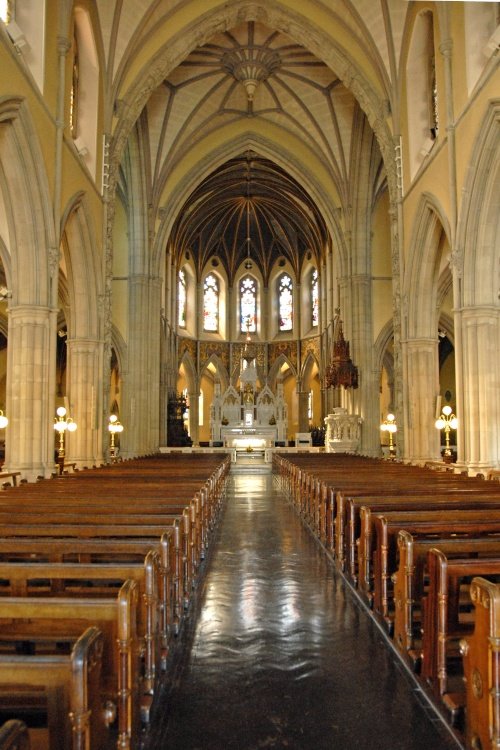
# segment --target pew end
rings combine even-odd
[[[462,655],[467,701],[466,746],[473,749],[490,750],[499,747],[500,739],[500,654],[499,650],[500,636],[500,586],[478,575],[473,579],[470,588],[470,595],[475,608],[475,624],[473,634],[461,640],[460,646]]]

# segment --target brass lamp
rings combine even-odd
[[[123,425],[119,422],[118,418],[115,414],[111,414],[109,418],[108,430],[110,434],[110,448],[109,452],[111,460],[114,461],[116,458],[116,454],[115,435],[121,433],[124,429]]]
[[[445,405],[442,409],[442,413],[435,423],[435,427],[439,430],[444,430],[445,434],[445,444],[444,457],[450,459],[452,455],[452,452],[450,446],[450,430],[456,430],[458,426],[458,418],[452,413],[452,409],[449,405]]]
[[[67,416],[67,411],[65,407],[61,406],[56,409],[57,417],[54,418],[54,428],[59,434],[58,461],[60,468],[60,473],[64,472],[63,471],[65,455],[65,435],[66,431],[73,432],[77,429],[77,424],[73,421],[71,417]]]
[[[389,413],[384,421],[380,426],[381,432],[388,432],[389,440],[389,454],[390,458],[394,458],[396,454],[396,447],[393,441],[393,436],[397,431],[397,427],[394,414]]]

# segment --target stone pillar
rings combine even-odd
[[[440,456],[440,438],[439,431],[434,427],[435,420],[436,402],[439,392],[438,345],[437,339],[431,338],[419,338],[407,341],[405,345],[408,404],[407,418],[405,422],[405,458],[422,463],[428,460],[437,460]]]
[[[122,423],[127,433],[123,443],[127,448],[121,452],[129,457],[150,453],[157,450],[159,442],[159,388],[160,374],[159,351],[160,329],[160,279],[138,274],[130,277],[129,286],[129,336],[128,369],[126,375],[127,384]]]
[[[67,340],[68,361],[67,386],[70,416],[77,424],[77,430],[67,437],[66,456],[67,461],[76,461],[78,468],[100,464],[108,446],[102,444],[102,436],[104,432],[99,429],[99,417],[102,412],[99,395],[102,391],[100,384],[96,379],[102,371],[103,343],[95,340],[79,339]],[[107,424],[104,426],[107,432]]]
[[[500,372],[498,366],[498,354],[500,342],[500,310],[486,306],[466,309],[462,310],[463,378],[463,413],[457,412],[459,430],[464,442],[464,462],[472,475],[488,468],[499,468],[500,422]]]
[[[309,431],[308,406],[308,392],[301,390],[297,390],[298,402],[298,432],[305,433]]]
[[[19,471],[30,481],[35,481],[38,476],[50,477],[55,467],[55,432],[53,428],[55,413],[55,364],[57,311],[47,307],[22,305],[9,308],[7,368],[7,378],[8,384],[6,410],[9,420],[9,434],[6,446],[5,469],[11,471]]]
[[[351,354],[352,359],[359,371],[359,388],[351,392],[352,406],[352,412],[361,415],[363,422],[360,451],[363,455],[376,456],[380,455],[379,414],[379,377],[373,367],[373,350],[371,280],[368,275],[358,275],[353,277],[351,282],[352,296],[352,331]]]
[[[189,391],[189,434],[193,442],[194,447],[199,445],[199,388],[198,390]]]

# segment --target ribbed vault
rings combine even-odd
[[[305,258],[314,258],[317,264],[328,240],[327,230],[318,210],[304,189],[281,168],[250,151],[239,157],[228,161],[200,184],[192,194],[181,211],[171,236],[171,244],[179,259],[187,250],[193,256],[199,277],[211,257],[215,256],[223,266],[230,282],[243,262],[248,268],[256,264],[266,284],[276,261],[289,262],[298,279]]]

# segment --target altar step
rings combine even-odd
[[[265,462],[263,457],[255,457],[251,458],[243,457],[238,457],[236,462],[231,464],[231,474],[238,474],[246,475],[253,474],[269,474],[272,470],[272,464]]]

